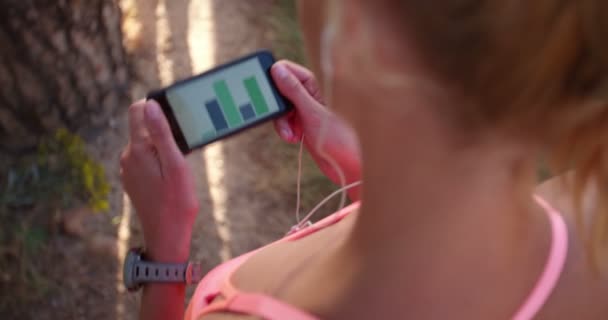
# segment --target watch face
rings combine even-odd
[[[136,263],[141,260],[141,249],[131,249],[125,258],[123,269],[123,282],[128,291],[135,291],[139,289],[140,285],[139,283],[136,283],[135,278],[134,272]]]

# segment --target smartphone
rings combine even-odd
[[[158,102],[167,118],[178,146],[185,155],[195,149],[240,132],[286,113],[292,109],[291,105],[278,91],[271,77],[270,70],[275,61],[273,55],[268,51],[259,51],[213,69],[201,74],[176,83],[164,89],[153,91],[147,95],[147,99],[152,99]]]

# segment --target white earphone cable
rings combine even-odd
[[[346,179],[343,171],[335,159],[328,154],[323,146],[325,138],[327,134],[328,121],[328,117],[323,117],[320,132],[315,142],[315,149],[319,156],[328,163],[337,175],[339,180],[340,188],[325,198],[306,215],[304,219],[300,220],[301,184],[303,144],[304,140],[303,134],[300,144],[300,148],[298,164],[296,216],[297,224],[291,229],[290,233],[299,230],[305,225],[310,223],[310,219],[319,208],[336,195],[341,194],[340,205],[339,203],[338,211],[345,207],[346,201],[346,190],[360,185],[362,181],[359,181],[346,185]],[[332,103],[332,90],[331,86],[334,71],[331,59],[331,54],[332,42],[337,33],[336,19],[333,19],[322,34],[321,45],[321,67],[326,81],[324,81],[326,99],[328,106]],[[330,14],[335,17],[338,13],[336,3],[330,3]]]
[[[352,183],[341,188],[335,191],[320,202],[303,218],[301,222],[296,225],[296,229],[300,229],[306,225],[310,220],[311,217],[326,203],[338,194],[343,193],[348,190],[361,185],[362,181],[361,180]]]
[[[301,182],[302,170],[302,166],[304,143],[305,136],[303,134],[300,141],[298,160],[297,184],[297,188],[296,193],[297,191],[296,202],[296,217],[297,225],[299,225],[301,221],[300,218],[301,196]]]
[[[296,225],[291,228],[290,233],[297,231],[309,224],[311,224],[310,220],[315,213],[326,203],[340,193],[342,197],[338,211],[344,207],[346,199],[346,191],[361,185],[362,181],[360,180],[344,186],[344,174],[335,161],[326,154],[322,155],[327,160],[331,160],[330,164],[334,166],[334,170],[339,173],[340,179],[343,186],[326,197],[321,201],[302,219],[300,219],[301,201],[301,185],[302,167],[304,143],[304,135],[303,135],[300,142],[298,161],[297,183],[296,194],[296,218],[297,222]]]

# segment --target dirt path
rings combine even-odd
[[[288,214],[277,217],[276,212],[293,212],[293,198],[291,190],[269,190],[267,179],[275,175],[277,163],[273,160],[272,146],[280,143],[268,125],[249,133],[191,154],[188,159],[195,175],[201,208],[196,224],[193,242],[192,259],[203,262],[205,269],[210,269],[218,263],[269,242],[281,236],[288,229],[292,217]],[[133,51],[135,57],[147,57],[137,61],[137,70],[144,76],[142,89],[134,89],[134,98],[143,96],[144,92],[138,91],[165,85],[262,47],[268,47],[270,28],[268,17],[272,10],[272,1],[206,0],[177,0],[167,1],[137,0],[132,3],[137,14],[130,18],[139,19],[142,27],[140,35],[131,40],[136,42]],[[132,318],[135,307],[132,296],[124,299],[125,319]],[[138,228],[131,228],[130,245],[140,243]],[[289,178],[286,185],[292,185],[293,178]]]
[[[273,159],[274,150],[281,143],[275,136],[270,125],[265,125],[246,134],[208,147],[203,151],[195,152],[187,157],[196,177],[199,198],[202,204],[196,227],[193,257],[210,267],[221,261],[257,247],[274,239],[284,233],[292,217],[288,215],[276,217],[276,212],[293,212],[293,196],[279,201],[287,192],[291,194],[292,190],[267,190],[269,177],[275,176],[277,166],[283,165]],[[144,88],[151,88],[169,84],[175,80],[187,77],[257,49],[269,46],[270,27],[267,18],[272,11],[272,1],[206,0],[177,0],[165,1],[140,0],[135,2],[139,10],[145,38],[139,37],[138,47],[134,49],[135,56],[144,56],[152,51],[157,54],[138,61],[137,69],[145,73],[157,68],[159,77],[155,79],[152,74],[145,77]],[[147,12],[155,12],[157,16],[167,16],[150,22]],[[274,192],[278,196],[259,194],[260,190]],[[143,96],[142,88],[135,90],[135,97]],[[149,37],[150,33],[156,33],[156,42]],[[267,215],[268,209],[273,211],[272,219]],[[156,24],[156,32],[152,32],[152,24]]]
[[[295,147],[285,147],[275,136],[270,125],[265,125],[225,142],[216,144],[189,156],[202,206],[196,224],[191,258],[200,261],[207,270],[218,263],[276,239],[285,233],[293,222],[295,179]],[[126,46],[134,58],[134,68],[139,77],[133,89],[133,99],[143,97],[147,91],[170,83],[259,48],[269,47],[272,33],[268,17],[272,14],[273,0],[121,0],[125,15]],[[129,204],[119,184],[117,164],[120,152],[127,140],[126,113],[119,117],[113,120],[111,128],[94,143],[91,150],[105,165],[113,187],[110,213],[87,217],[85,222],[88,238],[83,240],[60,236],[54,237],[49,246],[54,256],[55,265],[49,267],[49,299],[42,304],[31,306],[9,317],[20,319],[136,319],[138,296],[126,293],[122,287],[120,271],[123,257],[130,246],[141,245],[141,233]]]

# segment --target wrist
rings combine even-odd
[[[191,239],[190,235],[183,235],[183,234],[177,237],[169,237],[157,238],[153,241],[146,241],[145,252],[146,258],[154,262],[173,263],[181,263],[185,262],[189,259],[191,244]]]
[[[183,263],[189,260],[189,256],[190,250],[190,246],[175,247],[171,249],[151,248],[146,247],[145,254],[146,259],[154,262],[171,263]]]

